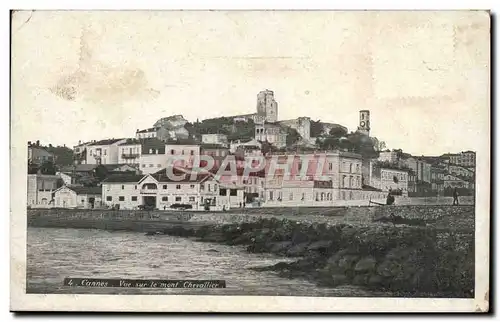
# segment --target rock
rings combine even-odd
[[[397,262],[393,260],[385,260],[377,266],[377,273],[382,276],[385,277],[394,277],[399,276],[402,270],[401,265]]]
[[[353,281],[352,279],[352,284],[354,285],[363,286],[368,284],[368,281],[370,277],[370,275],[366,274],[362,274],[364,275],[358,275],[354,276]]]
[[[338,264],[337,266],[342,269],[346,271],[352,269],[359,258],[357,255],[344,255],[339,259]]]
[[[382,284],[383,282],[383,278],[381,276],[374,274],[370,276],[368,280],[368,285],[373,286],[378,286]]]
[[[311,243],[307,248],[308,251],[316,251],[320,250],[327,249],[331,246],[333,242],[328,240],[321,240],[323,241],[319,241]]]
[[[358,261],[354,269],[357,272],[367,272],[372,271],[375,269],[377,262],[374,257],[369,256],[369,257],[362,258],[362,259]]]
[[[349,283],[349,278],[346,276],[342,274],[335,274],[331,276],[330,280],[331,280],[329,285],[336,286],[347,284]]]
[[[299,244],[291,246],[287,251],[286,254],[289,256],[293,257],[297,257],[305,255],[307,251],[307,248],[309,244],[309,242],[304,242]]]
[[[289,248],[291,247],[292,243],[291,241],[282,241],[284,242],[280,242],[272,243],[272,247],[271,245],[270,250],[272,253],[278,254],[282,254],[286,253]]]

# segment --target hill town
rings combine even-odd
[[[351,132],[343,125],[312,120],[306,116],[288,120],[279,120],[278,103],[272,90],[264,90],[257,94],[255,113],[200,120],[191,123],[179,114],[158,119],[150,128],[135,130],[135,135],[127,138],[104,138],[80,143],[73,147],[45,145],[38,140],[28,142],[28,193],[27,206],[31,208],[132,209],[159,209],[226,210],[245,207],[315,207],[365,205],[373,201],[384,202],[387,195],[396,196],[396,201],[420,197],[451,196],[454,190],[462,196],[473,196],[475,187],[475,151],[458,151],[437,156],[416,156],[406,153],[401,149],[388,149],[383,141],[370,135],[370,110],[360,110],[357,130]]]

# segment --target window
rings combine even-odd
[[[168,201],[168,197],[167,196],[163,196],[162,199],[162,201],[167,202]]]
[[[273,191],[269,191],[269,200],[273,200],[274,195],[273,197]]]
[[[230,189],[230,196],[237,196],[237,189]]]
[[[352,169],[353,168],[351,163],[350,165],[349,163],[349,172],[352,173],[353,172]]]
[[[163,185],[162,187],[165,191],[167,189],[167,185]]]
[[[161,168],[161,164],[157,164],[157,167],[160,168]]]
[[[194,150],[191,150],[190,153],[190,155],[194,155]]]
[[[112,196],[107,196],[106,199],[108,201],[112,201]]]
[[[108,150],[104,149],[104,155],[107,155],[107,151]]]
[[[194,183],[193,185],[192,183],[190,186],[191,189],[194,189],[195,187]]]
[[[149,164],[149,167],[153,167],[153,164]]]
[[[122,184],[121,189],[124,190],[124,185],[123,186]]]
[[[125,200],[124,196],[119,196],[119,201],[124,201]]]
[[[137,201],[137,196],[132,196],[131,199],[131,201]]]
[[[333,168],[333,164],[331,163],[329,163],[329,170],[332,170]]]
[[[142,164],[142,168],[145,168],[147,166],[144,164]]]
[[[226,196],[227,194],[227,189],[223,188],[219,189],[219,195],[222,196]]]
[[[179,196],[175,198],[176,203],[177,202],[181,202],[182,201],[182,197],[179,197]]]
[[[134,189],[137,190],[137,185],[136,186],[135,184]]]
[[[195,202],[195,197],[194,196],[190,196],[189,198],[189,202]]]
[[[204,189],[204,184],[200,184],[200,190],[203,191]]]
[[[214,191],[217,191],[217,184],[214,184]]]
[[[305,200],[305,193],[302,193],[302,195],[301,200]]]
[[[302,167],[302,163],[300,161],[298,164],[298,171],[301,171]]]
[[[183,156],[185,151],[183,150],[182,150],[181,153]]]
[[[175,150],[173,149],[171,149],[170,153],[171,151],[171,155],[175,155]]]
[[[86,201],[83,199],[81,199],[81,203],[84,203]]]
[[[181,189],[181,185],[179,183],[177,186],[176,184],[176,189],[179,190]]]
[[[289,196],[289,200],[293,200],[293,193],[290,193]]]
[[[356,166],[356,172],[359,173],[360,171],[360,166],[358,163]]]

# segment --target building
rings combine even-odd
[[[444,189],[444,179],[446,174],[447,176],[447,170],[441,167],[433,166],[431,169],[431,188],[434,193],[438,195],[443,195]]]
[[[310,118],[308,117],[298,117],[300,118],[289,120],[279,121],[279,124],[283,126],[287,126],[296,130],[304,140],[309,141],[310,139]]]
[[[63,185],[62,179],[57,175],[27,174],[27,206],[32,208],[36,208],[51,207],[53,204],[53,192],[58,188]]]
[[[265,195],[264,206],[278,206],[277,202],[284,206],[330,206],[347,204],[351,200],[358,200],[367,199],[370,195],[363,189],[362,178],[362,160],[361,155],[353,153],[340,151],[327,151],[323,152],[300,153],[274,153],[266,157]],[[281,167],[288,167],[287,171]],[[283,203],[286,198],[287,202]]]
[[[127,139],[119,138],[121,139],[107,139],[98,141],[94,141],[88,144],[87,147],[86,164],[118,164],[119,158],[119,145],[127,141]]]
[[[277,122],[278,118],[278,104],[275,100],[274,96],[274,92],[266,89],[266,90],[259,92],[257,96],[257,114],[265,117],[265,122]]]
[[[86,164],[87,158],[87,146],[92,142],[85,142],[79,141],[77,145],[73,147],[73,156],[74,164]]]
[[[183,160],[176,160],[174,165],[184,167],[193,167],[195,161],[199,161],[200,149],[200,144],[193,140],[187,139],[179,139],[167,141],[165,148],[165,153],[170,159],[174,159],[171,157],[183,157]],[[195,165],[199,167],[199,164]],[[169,166],[173,164],[169,164]]]
[[[205,144],[213,144],[227,146],[228,144],[228,139],[226,135],[224,134],[202,134],[202,143]]]
[[[404,196],[408,196],[408,191],[409,169],[399,168],[395,166],[391,166],[387,164],[381,163],[372,163],[370,176],[370,186],[379,189],[384,192],[388,192],[391,191],[395,193],[399,193]]]
[[[430,183],[431,181],[431,171],[432,165],[423,159],[422,159],[415,157],[411,157],[404,159],[402,162],[403,164],[414,172],[416,177],[416,182],[421,182]]]
[[[87,209],[92,209],[97,208],[102,206],[102,187],[92,187],[70,186],[63,186],[54,191],[54,207],[70,208]]]
[[[368,136],[370,135],[370,111],[368,110],[362,110],[360,111],[359,112],[359,125],[357,131],[362,133]]]
[[[158,138],[158,136],[160,128],[154,127],[150,128],[149,128],[141,130],[137,129],[136,132],[136,136],[135,138],[139,140],[141,139],[152,138]]]
[[[184,175],[184,179],[174,180],[167,173],[166,168],[156,173],[140,176],[118,176],[110,177],[103,182],[103,202],[110,207],[115,205],[119,205],[120,209],[137,209],[141,206],[151,206],[163,210],[171,209],[178,205],[190,205],[193,210],[220,210],[238,207],[244,201],[242,189],[228,185],[223,185],[212,177],[214,176],[209,173],[195,173],[173,170],[174,175],[179,176]]]
[[[162,169],[167,167],[168,158],[165,152],[165,142],[160,140],[156,138],[150,138],[141,140],[141,155],[139,161],[139,167],[140,171],[144,174],[154,173]]]
[[[32,142],[28,142],[28,164],[33,164],[40,165],[45,162],[53,162],[55,161],[54,154],[47,151],[44,147],[40,146],[40,142],[36,140],[36,144],[32,144]]]
[[[379,154],[378,161],[384,162],[397,163],[399,162],[400,158],[399,159],[399,154],[397,151],[393,150],[394,151],[381,151]]]
[[[128,139],[124,142],[119,144],[119,148],[118,161],[119,164],[123,164],[140,165],[140,158],[142,150],[142,145],[141,140],[137,139]]]
[[[262,142],[268,142],[278,148],[282,148],[286,146],[286,140],[287,134],[278,123],[265,123],[263,124],[255,124],[255,139]]]
[[[444,189],[464,188],[465,189],[474,189],[474,182],[470,180],[468,180],[464,178],[460,178],[456,176],[449,174],[445,174],[444,177],[443,181]]]
[[[235,153],[239,147],[251,146],[252,147],[258,147],[259,150],[261,150],[262,146],[261,142],[255,139],[252,139],[252,140],[245,142],[241,142],[241,140],[240,140],[233,142],[230,143],[230,151],[231,153]]]
[[[476,163],[476,153],[472,151],[464,151],[466,152],[461,152],[457,154],[450,154],[444,155],[444,157],[449,159],[449,163],[452,164],[467,167],[475,167]]]
[[[204,155],[209,156],[213,159],[214,162],[212,167],[219,168],[222,164],[227,155],[229,155],[229,148],[225,146],[216,144],[201,144],[200,147],[200,155]],[[199,164],[202,168],[207,166],[207,164],[203,162]]]
[[[449,164],[447,168],[448,168],[448,172],[452,175],[459,177],[466,178],[474,178],[475,176],[475,168],[470,167],[466,167],[453,164]]]

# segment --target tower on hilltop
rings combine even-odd
[[[362,110],[360,111],[359,112],[359,125],[357,131],[366,135],[369,136],[370,132],[370,111],[368,110]]]
[[[276,122],[278,119],[278,105],[274,98],[274,92],[267,89],[258,93],[257,98],[257,112],[258,116],[264,117],[266,122]]]

